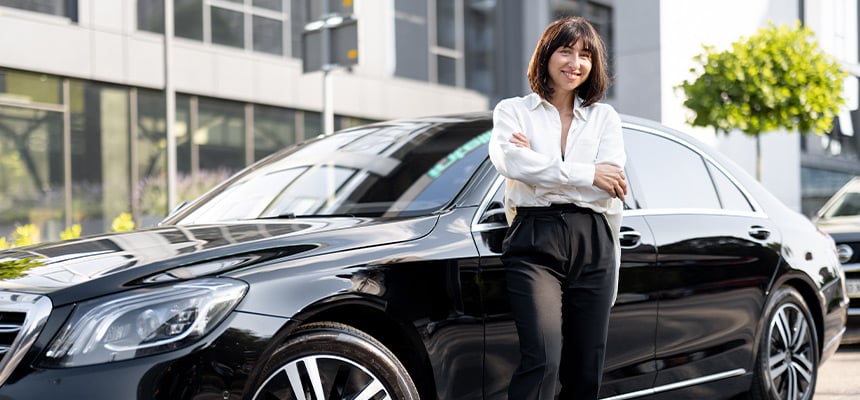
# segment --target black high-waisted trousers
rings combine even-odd
[[[577,399],[597,399],[602,376],[608,329],[608,322],[614,289],[615,261],[614,245],[607,221],[602,215],[589,209],[567,204],[544,207],[519,207],[503,244],[502,261],[506,268],[507,288],[519,338],[521,359],[511,381],[508,399],[513,400],[553,400],[557,393],[560,400]],[[558,381],[560,389],[555,388]]]

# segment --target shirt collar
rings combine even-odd
[[[553,107],[552,104],[535,93],[531,93],[526,98],[527,105],[530,110],[535,110],[538,106]],[[583,100],[579,97],[575,95],[574,104],[574,112],[577,117],[583,120],[587,120],[592,107],[582,107]]]

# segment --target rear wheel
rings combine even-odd
[[[390,350],[367,334],[344,324],[324,322],[307,325],[299,329],[294,337],[276,351],[265,366],[262,374],[263,380],[254,395],[254,399],[263,400],[317,399],[418,400],[417,390],[407,371]]]
[[[774,399],[805,400],[812,399],[817,379],[818,363],[818,346],[815,325],[805,301],[794,288],[784,287],[777,290],[771,298],[766,311],[767,321],[760,341],[758,360],[756,364],[755,377],[750,395],[755,400]]]

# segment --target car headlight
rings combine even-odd
[[[68,322],[49,346],[43,359],[43,365],[49,367],[69,367],[96,364],[122,360],[163,352],[183,347],[206,335],[230,313],[243,297],[247,290],[247,284],[236,280],[220,278],[206,278],[159,287],[132,291],[80,303],[70,317]]]

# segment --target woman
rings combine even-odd
[[[489,147],[491,160],[506,180],[505,208],[511,226],[504,241],[502,260],[506,268],[507,288],[519,337],[521,359],[510,384],[508,399],[553,399],[560,385],[559,399],[597,399],[602,375],[610,309],[616,294],[620,250],[618,239],[622,202],[628,190],[622,169],[626,160],[619,116],[611,106],[597,102],[605,95],[609,82],[604,44],[592,25],[578,16],[555,21],[546,28],[537,44],[528,68],[528,77],[533,94],[503,100],[495,107],[493,132]]]

